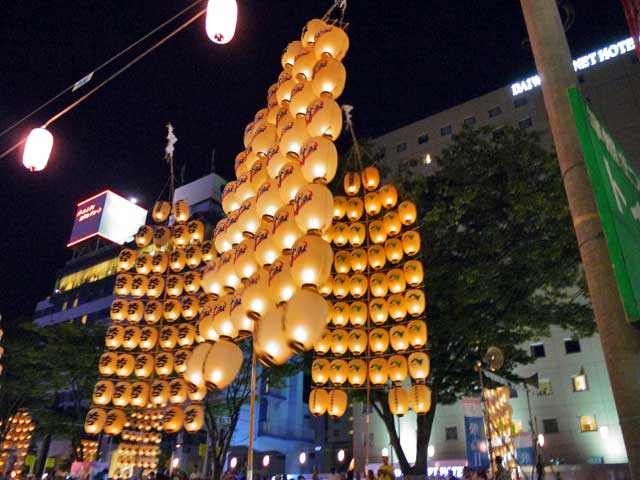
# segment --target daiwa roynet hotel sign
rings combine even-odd
[[[593,66],[607,61],[618,56],[635,51],[634,39],[630,36],[629,38],[607,46],[573,60],[573,64],[575,71],[579,71],[587,69]],[[535,75],[514,83],[511,86],[513,96],[517,96],[541,86],[541,79],[539,75]]]

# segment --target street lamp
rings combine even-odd
[[[345,451],[342,449],[340,449],[337,454],[337,458],[339,462],[343,462],[345,457]]]
[[[32,130],[27,138],[23,154],[23,163],[26,168],[31,171],[42,171],[47,165],[53,144],[53,135],[45,128],[37,128]]]
[[[235,32],[237,21],[237,2],[234,0],[209,0],[206,18],[206,32],[208,36],[214,43],[221,44],[227,44],[233,37]]]
[[[299,456],[299,461],[301,465],[305,464],[306,460],[306,454],[305,452],[301,452]]]
[[[268,455],[264,455],[262,462],[263,467],[268,467],[270,463],[270,456]]]
[[[543,446],[544,448],[545,439],[544,435],[542,433],[538,435],[537,440],[538,445],[542,448]]]

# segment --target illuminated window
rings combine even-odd
[[[540,378],[538,382],[539,383],[538,390],[538,394],[539,396],[543,396],[552,395],[553,392],[551,383],[550,379],[544,378]]]
[[[544,433],[547,434],[558,433],[559,431],[557,420],[556,418],[548,418],[542,420]]]
[[[444,136],[451,135],[452,131],[452,126],[450,125],[446,125],[448,126],[442,126],[440,130],[441,136]]]
[[[574,376],[572,379],[573,388],[574,392],[579,392],[586,391],[589,389],[588,384],[587,377],[585,373],[581,373],[581,374]]]
[[[81,317],[81,321],[82,325],[86,325],[87,319],[87,314],[86,314]]]
[[[542,358],[546,357],[546,355],[545,348],[543,343],[534,343],[536,344],[531,344],[530,349],[532,357],[537,358]]]
[[[423,155],[422,162],[425,165],[431,164],[432,160],[430,153],[426,153]]]
[[[428,134],[424,133],[418,137],[418,142],[419,144],[423,144],[428,142],[429,138]]]
[[[64,286],[64,290],[70,290],[78,287],[86,283],[100,280],[113,274],[116,270],[117,258],[113,258],[79,271],[66,275],[60,279],[59,283]]]
[[[579,417],[581,432],[593,432],[598,430],[596,419],[594,415],[588,415],[586,416],[581,416]]]
[[[75,297],[74,301],[73,299],[72,308],[73,308],[77,307],[79,302],[79,297]]]
[[[67,301],[64,301],[62,305],[61,311],[65,311],[67,309],[68,303]]]
[[[407,148],[407,144],[408,143],[404,142],[399,144],[396,146],[396,152],[402,152],[406,150]]]
[[[581,348],[580,343],[578,339],[565,339],[564,342],[565,350],[566,354],[570,354],[577,353],[581,352]]]

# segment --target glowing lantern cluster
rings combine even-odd
[[[494,389],[485,389],[483,393],[489,433],[491,439],[493,458],[494,463],[496,456],[501,456],[509,468],[515,468],[515,448],[512,439],[519,433],[516,429],[516,424],[512,422],[513,411],[510,402],[510,391],[508,386],[501,386]]]
[[[10,460],[11,454],[15,455],[15,460],[13,464],[12,474],[15,473],[15,478],[21,478],[24,467],[24,463],[35,427],[31,416],[27,410],[20,410],[14,415],[7,418],[8,426],[2,425],[7,430],[4,439],[1,445],[2,449],[0,453],[0,470],[5,471]]]
[[[329,395],[351,388],[361,388],[368,383],[371,388],[383,388],[390,383],[389,408],[396,415],[404,415],[410,408],[419,414],[427,413],[431,404],[429,388],[425,385],[429,372],[429,357],[425,350],[427,342],[426,303],[424,291],[424,270],[418,255],[420,251],[420,235],[416,227],[417,209],[411,201],[399,201],[397,189],[391,184],[380,186],[380,173],[375,167],[368,167],[361,172],[347,172],[343,180],[344,196],[335,196],[332,212],[333,224],[329,237],[334,249],[332,275],[320,291],[331,303],[329,319],[324,332],[314,346],[316,356],[312,368],[312,378],[315,385],[310,401],[310,408],[314,416],[329,411]],[[407,389],[404,385],[409,379],[412,385]]]

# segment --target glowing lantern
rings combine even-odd
[[[257,230],[254,238],[255,242],[255,247],[254,251],[256,260],[258,265],[263,266],[272,264],[279,254],[280,250],[278,248],[268,227],[262,227]]]
[[[369,361],[368,372],[369,370],[369,378],[370,382],[374,385],[383,385],[387,382],[388,378],[388,362],[383,358],[374,358]]]
[[[236,274],[234,267],[233,261],[235,253],[232,249],[222,254],[217,264],[216,270],[216,274],[223,286],[224,291],[229,293],[235,290],[240,284],[240,280]]]
[[[288,105],[291,99],[293,89],[299,84],[287,71],[283,71],[280,75],[277,84],[276,82],[275,93],[276,105],[278,106],[274,115],[274,119],[277,123],[279,107],[283,105]]]
[[[401,355],[393,355],[388,359],[389,373],[389,377],[391,381],[395,384],[400,384],[406,379],[408,371],[408,366],[407,361],[405,357]]]
[[[198,267],[202,260],[202,248],[198,245],[191,245],[185,249],[185,253],[186,259],[186,263],[189,268],[194,268]]]
[[[359,247],[363,244],[366,239],[366,229],[363,223],[357,222],[350,225],[348,230],[349,236],[349,240],[350,244],[354,247]]]
[[[278,209],[284,205],[283,201],[278,188],[278,182],[273,179],[268,179],[260,185],[257,191],[256,198],[256,211],[258,215],[263,216],[261,218],[272,219]]]
[[[222,192],[221,197],[221,204],[223,208],[223,211],[227,214],[239,208],[240,204],[235,195],[236,181],[231,181],[226,184]],[[238,171],[238,176],[241,176],[247,173],[248,169],[245,162],[242,163],[243,167],[239,173]],[[246,153],[243,158],[246,160]]]
[[[358,197],[348,198],[347,203],[346,212],[347,216],[351,221],[355,221],[359,220],[362,216],[364,211],[364,204],[362,200]]]
[[[184,412],[180,407],[176,406],[172,406],[165,409],[164,414],[162,418],[162,428],[164,432],[169,434],[178,432],[182,427],[184,419]],[[212,1],[217,1],[215,0],[209,0]],[[152,396],[153,399],[153,393]]]
[[[318,292],[324,297],[331,295],[332,291],[332,279],[330,276],[327,281],[323,284],[318,287]]]
[[[378,220],[375,220],[369,223],[369,234],[371,241],[375,244],[379,244],[384,243],[387,238],[387,234],[386,230],[382,221]]]
[[[106,411],[101,408],[93,408],[88,411],[85,421],[84,427],[86,434],[94,435],[100,433],[103,429],[104,425],[106,421]]]
[[[284,318],[284,307],[277,307],[272,309],[263,316],[257,326],[254,336],[254,347],[261,362],[267,365],[279,365],[284,363],[290,358],[293,353],[288,344],[285,332],[283,328]]]
[[[135,298],[141,298],[147,291],[149,283],[149,278],[145,275],[136,275],[132,278],[131,287],[131,295]]]
[[[164,278],[160,275],[153,275],[148,279],[148,283],[146,293],[149,299],[157,299],[163,293],[164,289]]]
[[[255,240],[252,238],[246,238],[238,245],[234,252],[234,261],[233,263],[235,272],[238,277],[242,279],[247,279],[257,271],[258,267],[255,257]]]
[[[181,349],[174,353],[174,368],[175,372],[180,374],[185,372],[187,367],[187,362],[192,352],[188,349]]]
[[[331,311],[331,319],[334,325],[337,326],[342,327],[347,325],[349,318],[349,314],[350,308],[348,303],[344,302],[337,302],[332,306]]]
[[[295,57],[304,49],[303,45],[301,41],[293,41],[288,44],[283,53],[281,60],[282,67],[286,70],[293,66]]]
[[[349,349],[352,354],[356,356],[362,354],[366,350],[367,342],[367,336],[364,330],[358,329],[354,329],[349,332]]]
[[[189,241],[189,235],[187,225],[178,224],[173,227],[171,235],[174,245],[180,247],[184,247]]]
[[[290,339],[289,345],[296,351],[310,350],[314,343],[321,337],[324,325],[328,316],[328,303],[317,293],[307,289],[301,289],[293,295],[287,304],[285,311],[285,320],[284,324],[285,330]]]
[[[134,266],[136,258],[136,252],[131,249],[123,248],[119,253],[117,266],[119,271],[125,271],[130,270]]]
[[[161,329],[159,334],[160,342],[159,342],[161,347],[166,350],[170,350],[174,349],[177,343],[178,333],[177,328],[172,326],[166,326]]]
[[[425,345],[427,340],[428,332],[427,326],[425,322],[421,320],[412,320],[407,324],[407,328],[409,335],[409,339],[410,343],[413,348],[421,348]]]
[[[333,217],[334,220],[338,220],[344,217],[346,213],[347,205],[347,199],[342,196],[334,196]]]
[[[311,390],[309,398],[309,407],[310,411],[313,416],[319,416],[323,415],[326,411],[329,400],[329,395],[326,390],[319,388],[315,388]]]
[[[242,302],[246,310],[249,317],[256,320],[266,313],[272,304],[269,294],[269,271],[263,267],[260,269],[246,281],[242,296]]]
[[[152,258],[151,270],[153,273],[160,274],[164,273],[168,267],[169,259],[167,254],[163,252],[155,252]]]
[[[273,239],[277,247],[281,250],[287,250],[291,248],[296,240],[303,235],[298,227],[295,219],[294,206],[287,204],[280,208],[276,213],[274,217],[273,228],[272,233]]]
[[[189,207],[188,203],[184,200],[179,200],[173,203],[173,215],[177,223],[182,223],[187,222],[190,215]]]
[[[134,369],[135,377],[142,378],[146,378],[150,377],[154,369],[155,357],[151,354],[147,353],[138,354],[135,358]]]
[[[188,432],[196,432],[202,429],[204,424],[204,408],[200,405],[189,405],[184,411],[184,429]]]
[[[426,385],[420,384],[416,384],[411,387],[410,394],[410,405],[411,409],[415,411],[419,415],[426,414],[430,410],[431,404],[431,391]]]
[[[384,267],[386,260],[386,253],[384,247],[380,245],[373,245],[368,248],[367,253],[369,264],[374,270],[378,270]]]
[[[134,369],[135,365],[135,361],[134,357],[130,354],[121,354],[117,356],[116,368],[115,372],[117,376],[121,378],[125,378],[131,375]]]
[[[404,276],[405,276],[407,283],[414,287],[420,285],[424,278],[422,263],[416,260],[412,260],[405,263],[403,267]]]
[[[397,190],[394,186],[390,184],[386,184],[380,188],[378,193],[381,202],[383,206],[387,209],[393,208],[396,204],[398,199],[398,194]]]
[[[113,382],[106,380],[99,380],[94,387],[92,399],[93,403],[97,405],[106,405],[111,402],[112,394],[113,396],[114,386]]]
[[[167,276],[166,294],[171,298],[175,298],[181,295],[183,291],[184,285],[184,281],[182,276],[174,274]]]
[[[127,321],[130,323],[138,323],[142,319],[144,310],[144,303],[139,300],[133,300],[129,302],[127,310]]]
[[[229,218],[225,217],[217,223],[215,227],[213,232],[213,236],[214,246],[217,251],[221,253],[225,252],[231,249],[232,247],[227,230],[227,226]]]
[[[312,136],[326,136],[335,141],[340,135],[342,128],[342,112],[339,105],[332,99],[328,97],[321,97],[314,100],[309,105],[306,112],[306,120],[309,134]]]
[[[407,314],[407,308],[405,300],[403,294],[394,294],[387,299],[387,303],[389,308],[389,316],[396,321],[403,321]]]
[[[430,358],[426,353],[422,352],[414,352],[409,355],[408,360],[408,367],[411,378],[419,382],[424,382],[428,376],[430,372]]]
[[[164,302],[163,317],[169,322],[173,322],[177,320],[180,316],[182,312],[182,307],[181,302],[177,299],[169,299]]]
[[[228,340],[235,338],[238,333],[230,317],[230,306],[231,296],[227,295],[220,298],[213,306],[213,314],[212,326],[221,339]]]
[[[336,272],[344,274],[349,272],[351,268],[351,255],[349,251],[341,250],[337,250],[334,256],[334,267]]]
[[[382,273],[374,273],[370,278],[369,282],[370,286],[370,291],[374,297],[383,297],[387,294],[388,290],[388,286],[387,279],[386,275]]]
[[[290,259],[291,271],[292,276],[297,285],[301,287],[307,286],[311,286],[317,289],[318,285],[324,284],[330,276],[333,256],[333,253],[330,245],[320,237],[313,235],[305,235],[294,243],[291,249]]]
[[[112,400],[113,405],[121,407],[126,407],[129,403],[131,396],[131,388],[132,384],[128,382],[124,381],[115,384],[113,393]]]
[[[177,378],[170,381],[169,386],[169,401],[173,404],[181,404],[185,402],[187,398],[187,386],[185,381],[181,378]]]
[[[180,249],[178,250],[174,250],[170,253],[169,258],[169,265],[170,269],[174,272],[179,272],[183,270],[186,264],[186,254],[184,250]]]
[[[387,349],[389,345],[389,335],[385,329],[379,328],[374,328],[369,333],[369,344],[372,352],[376,354],[380,354],[384,353]]]
[[[291,73],[294,78],[300,82],[312,80],[313,68],[316,62],[313,46],[307,48],[303,48],[295,57],[293,61],[293,65],[291,69]],[[311,90],[311,86],[309,83],[309,87]]]
[[[194,343],[196,334],[196,330],[194,326],[190,324],[186,323],[182,323],[178,325],[178,345],[182,347],[186,347],[190,346]]]
[[[385,251],[387,259],[393,264],[396,264],[402,260],[403,254],[402,245],[400,239],[395,239],[391,238],[385,242]]]
[[[295,283],[291,274],[290,261],[289,256],[281,256],[273,262],[269,271],[269,295],[276,304],[280,304],[289,301],[297,288]]]
[[[400,417],[407,413],[409,409],[409,395],[405,389],[401,386],[395,386],[389,391],[388,398],[389,408],[392,414]]]
[[[315,96],[327,95],[336,100],[342,93],[344,89],[346,81],[346,70],[343,64],[339,61],[328,57],[324,57],[317,61],[313,67],[312,74],[312,79],[311,83]]]
[[[343,390],[335,389],[330,391],[329,396],[329,404],[328,402],[327,412],[331,418],[339,418],[345,413],[347,406],[348,399],[346,394]]]
[[[315,385],[323,385],[329,380],[330,368],[330,362],[325,359],[320,358],[314,360],[311,367],[312,379]]]
[[[365,383],[366,379],[366,372],[367,366],[365,361],[360,359],[355,359],[348,362],[348,380],[352,386],[357,387],[361,386]]]
[[[123,339],[124,331],[124,327],[117,325],[111,325],[107,331],[105,337],[105,345],[109,350],[114,350],[120,347],[122,343]]]
[[[44,128],[34,128],[29,134],[27,138],[23,154],[23,164],[29,171],[42,171],[47,165],[53,144],[53,137],[51,133]]]
[[[332,353],[338,356],[342,355],[347,352],[348,346],[348,334],[346,330],[342,329],[335,329],[331,334],[331,349]]]
[[[168,401],[169,393],[169,385],[168,381],[164,380],[156,380],[151,384],[151,388],[150,399],[152,404],[157,406],[161,406],[165,405]],[[166,417],[166,411],[165,414]]]
[[[367,255],[364,249],[357,248],[357,249],[352,250],[349,256],[350,264],[350,268],[354,270],[354,272],[358,273],[362,273],[366,269],[367,263]]]
[[[108,352],[101,355],[99,359],[99,373],[104,376],[109,376],[116,372],[115,371],[117,363],[117,354],[112,352]]]
[[[136,382],[132,384],[131,392],[130,405],[136,407],[146,407],[149,400],[150,388],[148,382]]]
[[[213,313],[215,304],[215,300],[204,305],[201,310],[200,315],[200,321],[198,325],[199,331],[201,336],[206,340],[211,341],[215,341],[219,338],[219,334],[216,331],[213,326]]]
[[[207,263],[211,262],[215,258],[216,254],[215,248],[213,242],[211,240],[202,242],[201,248],[202,260]]]
[[[313,90],[311,82],[303,79],[293,87],[290,94],[290,99],[289,110],[292,115],[297,117],[299,116],[304,117],[306,113],[307,108],[312,101],[315,100],[316,96]]]
[[[265,157],[269,149],[277,141],[277,132],[275,124],[266,122],[262,122],[255,131],[251,144],[251,150],[259,157]],[[250,170],[252,178],[254,175],[254,168],[260,162],[258,161],[253,164]],[[264,163],[261,168],[266,175],[266,170],[264,170]]]
[[[394,236],[400,233],[402,227],[401,223],[400,218],[397,212],[391,211],[384,215],[383,224],[386,231],[389,236]],[[401,247],[401,243],[399,246]]]
[[[158,338],[158,331],[155,327],[145,326],[140,331],[140,338],[139,345],[140,349],[144,351],[148,351],[152,350],[155,346],[157,342]]]
[[[311,136],[318,136],[316,135],[311,135],[307,127],[307,120],[302,117],[296,117],[290,119],[284,120],[280,135],[279,148],[280,152],[285,155],[292,154],[296,157],[298,157],[302,147]]]
[[[415,317],[420,315],[424,312],[426,305],[426,300],[423,291],[417,289],[408,290],[405,294],[405,301],[407,305],[407,310],[410,315]]]
[[[117,323],[125,320],[126,318],[128,307],[128,301],[124,299],[115,299],[112,303],[110,309],[110,317],[113,322]],[[117,348],[116,346],[112,348]]]
[[[133,277],[131,274],[125,273],[121,273],[116,276],[114,287],[114,294],[122,296],[126,296],[130,294]],[[112,315],[112,321],[113,319],[113,313]]]
[[[200,286],[200,279],[201,281],[200,273],[196,271],[190,271],[185,274],[183,278],[184,286],[184,291],[190,294],[194,294],[199,290]]]
[[[281,168],[277,178],[278,182],[278,186],[282,200],[286,203],[296,199],[296,196],[303,187],[308,186],[306,181],[303,176],[300,167],[298,163],[290,161]]]
[[[365,195],[364,203],[365,209],[369,216],[373,216],[377,215],[382,210],[382,205],[376,192],[370,192]]]
[[[349,47],[349,40],[345,31],[337,26],[327,26],[326,27],[318,30],[314,38],[314,51],[317,58],[321,58],[325,56],[329,56],[339,61],[343,59],[347,52]]]
[[[409,338],[408,332],[406,327],[402,325],[397,325],[392,327],[389,333],[390,341],[392,347],[396,352],[401,353],[405,352],[409,346]]]
[[[146,252],[141,252],[136,259],[135,265],[136,273],[144,275],[149,274],[151,270],[152,258],[150,254]]]
[[[367,307],[365,303],[361,301],[356,301],[351,303],[349,310],[349,321],[353,326],[358,327],[365,325],[366,321],[367,311]]]
[[[143,248],[150,244],[153,238],[153,227],[147,225],[143,225],[139,227],[139,228],[135,236],[135,242],[138,247]]]
[[[314,345],[314,351],[319,355],[323,355],[327,353],[331,349],[332,339],[332,335],[331,331],[325,329],[322,333],[320,338]]]
[[[156,300],[151,300],[146,303],[143,316],[144,320],[149,324],[153,324],[158,322],[163,314],[164,308],[162,301]]]
[[[357,274],[350,277],[349,282],[349,292],[353,297],[357,299],[361,297],[367,293],[368,283],[367,276],[362,274]]]
[[[167,352],[161,352],[156,355],[155,360],[154,369],[157,376],[161,377],[165,377],[169,375],[173,372],[174,363],[174,359],[172,354]]]
[[[162,247],[168,244],[171,239],[171,230],[167,227],[161,226],[154,227],[153,237],[154,245],[157,247]]]
[[[294,205],[295,220],[298,226],[303,232],[319,234],[330,226],[332,221],[333,199],[331,192],[325,185],[315,183],[306,185],[299,190],[295,196]]]
[[[346,223],[338,222],[333,225],[332,234],[332,240],[335,245],[339,247],[346,245],[349,239],[348,232],[348,227]]]
[[[209,0],[206,17],[206,32],[211,41],[218,44],[227,44],[233,37],[235,32],[237,21],[237,4],[235,0]]]
[[[158,223],[164,222],[168,218],[171,211],[171,206],[169,202],[163,201],[155,202],[152,212],[152,217],[155,222]]]
[[[387,302],[382,298],[373,298],[369,303],[369,310],[371,319],[373,323],[378,325],[383,324],[387,320],[389,309]]]
[[[338,359],[338,360],[332,360],[329,367],[330,371],[330,379],[334,386],[339,386],[343,384],[347,381],[348,375],[348,365],[346,361]]]
[[[395,268],[389,271],[388,271],[386,276],[390,292],[395,294],[404,292],[406,288],[406,284],[405,277],[403,270]]]
[[[412,224],[416,221],[417,211],[416,207],[414,203],[409,201],[404,201],[398,205],[398,212],[402,223],[407,226]]]
[[[283,153],[280,152],[279,144],[274,144],[267,152],[265,162],[268,178],[264,180],[275,179],[283,165],[287,163],[291,159],[287,158]]]
[[[245,173],[238,177],[235,183],[235,190],[234,192],[236,201],[241,203],[248,198],[252,196],[255,196],[255,192],[249,180],[249,173]]]

